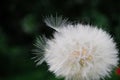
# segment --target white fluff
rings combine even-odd
[[[118,53],[115,42],[113,40],[110,35],[101,29],[99,29],[96,27],[95,27],[88,25],[84,25],[77,23],[79,24],[74,25],[66,23],[67,22],[66,20],[62,20],[62,18],[58,18],[59,20],[54,23],[54,18],[47,18],[45,21],[47,25],[56,30],[56,31],[58,31],[53,34],[54,38],[50,40],[48,39],[44,41],[46,41],[46,45],[44,45],[44,54],[42,54],[43,58],[38,61],[38,63],[44,60],[49,66],[49,71],[53,72],[57,77],[64,77],[65,79],[66,80],[98,80],[103,79],[106,77],[110,77],[110,74],[113,68],[117,66],[118,62],[118,56],[117,58]],[[61,25],[57,26],[57,23],[61,23]],[[41,50],[41,47],[37,48]],[[57,18],[56,19],[57,21]]]

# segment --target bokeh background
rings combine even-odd
[[[48,70],[48,66],[44,63],[40,66],[36,66],[36,64],[32,58],[31,60],[31,58],[36,55],[33,55],[31,50],[34,49],[33,43],[34,44],[35,43],[35,39],[40,35],[46,35],[47,37],[51,36],[53,31],[47,27],[46,26],[43,21],[45,16],[47,16],[51,14],[54,15],[62,15],[63,17],[67,17],[71,21],[75,22],[79,22],[83,24],[87,24],[96,25],[101,28],[105,30],[112,35],[117,45],[118,50],[120,51],[120,0],[0,0],[0,80],[64,80],[55,78],[54,74],[49,72]],[[115,69],[114,69],[112,73],[112,77],[108,79],[107,77],[106,80],[120,80],[120,69],[119,67]]]

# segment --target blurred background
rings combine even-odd
[[[62,15],[63,17],[67,17],[71,21],[75,22],[79,22],[83,24],[89,24],[96,25],[101,28],[105,30],[113,36],[118,48],[120,52],[120,0],[0,0],[0,80],[64,80],[55,78],[54,74],[53,74],[48,71],[48,66],[44,63],[40,66],[36,66],[36,63],[31,58],[35,56],[36,55],[33,55],[31,50],[34,49],[33,43],[34,44],[35,43],[35,39],[40,35],[46,35],[47,37],[51,36],[53,31],[47,27],[46,26],[43,21],[45,16],[47,16],[51,14],[54,15]],[[114,69],[112,73],[112,77],[108,79],[107,77],[106,80],[120,80],[120,69],[119,67],[115,69]]]

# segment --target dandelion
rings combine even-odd
[[[118,59],[117,54],[118,56],[118,50],[116,49],[116,45],[112,38],[108,33],[103,30],[93,26],[89,25],[83,25],[78,23],[74,25],[69,22],[61,17],[54,18],[51,16],[50,18],[46,18],[45,21],[45,22],[48,26],[52,28],[57,31],[53,34],[53,37],[55,38],[50,39],[44,38],[46,37],[41,37],[37,40],[36,44],[37,48],[35,52],[36,52],[37,56],[37,64],[39,65],[44,61],[48,64],[49,68],[49,71],[54,73],[57,77],[64,77],[65,79],[66,80],[98,80],[103,79],[106,77],[110,77],[110,74],[112,70],[116,67],[118,63]]]

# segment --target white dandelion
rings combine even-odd
[[[44,60],[48,65],[49,67],[49,71],[53,72],[57,77],[64,77],[65,79],[66,80],[98,80],[103,79],[106,77],[110,77],[110,74],[113,69],[117,66],[118,62],[118,50],[116,49],[116,45],[111,36],[103,30],[93,26],[87,25],[83,25],[78,23],[74,25],[70,24],[66,19],[62,19],[62,17],[59,17],[55,18],[51,17],[45,19],[45,23],[50,27],[56,30],[57,31],[53,34],[54,38],[53,39],[49,39],[40,37],[37,41],[36,46],[37,44],[36,54],[37,52],[37,61],[39,66]]]

